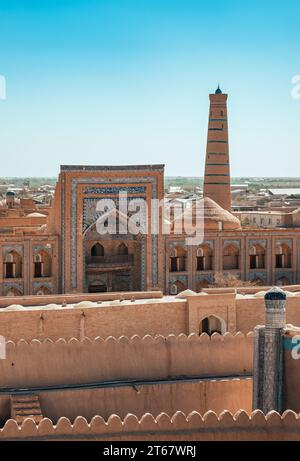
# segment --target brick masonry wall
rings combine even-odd
[[[38,396],[43,416],[49,418],[56,424],[60,417],[65,416],[73,422],[78,415],[84,416],[89,422],[97,413],[107,420],[113,414],[118,414],[123,420],[129,412],[140,418],[146,413],[151,413],[156,416],[163,412],[173,414],[180,409],[187,414],[193,411],[197,411],[203,414],[210,409],[219,414],[226,406],[233,414],[241,408],[251,413],[252,381],[251,377],[246,379],[218,380],[203,380],[168,382],[157,384],[145,384],[132,386],[112,387],[93,389],[64,390],[39,392]],[[2,425],[10,418],[9,407],[9,396],[0,396],[0,409],[2,421]]]
[[[4,304],[5,298],[0,298],[0,328],[0,333],[8,340],[17,341],[22,338],[28,341],[36,338],[42,340],[48,338],[56,340],[62,337],[66,339],[73,337],[80,339],[85,336],[92,338],[99,336],[105,338],[111,335],[117,337],[124,335],[130,337],[136,334],[140,336],[161,334],[162,335],[199,333],[201,320],[207,316],[214,315],[224,320],[226,324],[226,329],[233,333],[240,331],[246,334],[259,324],[264,324],[264,303],[263,296],[250,298],[232,293],[225,293],[191,296],[186,299],[178,299],[170,301],[169,297],[161,298],[161,292],[151,293],[151,300],[139,302],[139,298],[149,298],[150,293],[142,292],[140,296],[136,293],[125,293],[101,295],[74,295],[38,297],[34,298],[10,299]],[[300,296],[287,297],[287,322],[296,325],[300,325]],[[115,301],[112,305],[103,304],[92,305],[85,301],[109,300],[124,298],[130,299],[133,294],[136,298],[135,303]],[[10,310],[4,308],[13,303],[37,306],[33,309],[19,310]],[[37,304],[44,304],[61,303],[55,308],[44,307]],[[64,301],[68,303],[76,303],[75,307],[60,307]]]
[[[77,307],[49,309],[38,308],[30,310],[9,311],[4,309],[0,311],[0,333],[8,340],[17,341],[21,339],[29,340],[50,338],[54,340],[61,338],[69,339],[73,337],[78,338],[85,336],[92,338],[99,336],[105,338],[109,336],[119,337],[123,335],[130,336],[137,334],[141,336],[148,334],[152,335],[159,334],[166,336],[171,333],[178,334],[187,332],[186,302],[182,299],[173,304],[167,302],[163,304],[150,300],[147,304],[142,304],[137,301],[133,303],[118,303],[108,306],[88,307],[87,303],[77,303]]]
[[[187,376],[210,377],[218,376],[224,377],[237,376],[252,373],[253,361],[253,342],[252,333],[245,336],[240,333],[233,335],[228,333],[223,336],[215,334],[210,338],[205,334],[200,336],[193,334],[188,337],[184,335],[163,337],[159,336],[154,338],[148,335],[143,338],[136,336],[130,339],[123,337],[117,339],[110,337],[105,340],[98,338],[91,340],[87,338],[83,341],[72,339],[68,341],[61,339],[54,343],[48,340],[42,343],[37,340],[28,343],[22,339],[16,345],[12,342],[7,343],[6,360],[0,360],[0,388],[21,388],[89,383],[120,380],[163,380]]]

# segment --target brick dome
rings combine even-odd
[[[231,214],[229,211],[225,210],[214,201],[206,196],[205,198],[194,203],[191,207],[187,209],[179,216],[175,218],[172,224],[172,229],[176,232],[177,225],[183,222],[184,230],[187,231],[194,228],[196,223],[196,213],[199,213],[198,216],[204,216],[204,230],[241,230],[241,224],[238,218]],[[203,220],[198,218],[200,227],[203,224]]]

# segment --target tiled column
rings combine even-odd
[[[285,325],[285,312],[286,294],[279,288],[275,287],[267,292],[265,296],[265,326],[256,326],[254,334],[254,356],[253,379],[253,409],[260,409],[265,413],[274,410],[280,412],[282,411],[282,394],[283,372],[283,358],[282,335],[282,330]]]

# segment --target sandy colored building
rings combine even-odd
[[[203,241],[197,245],[187,245],[188,224],[181,235],[175,232],[182,222],[194,223],[198,204],[195,204],[172,221],[171,232],[165,239],[166,269],[166,284],[164,288],[167,293],[175,294],[188,288],[197,291],[213,283],[215,272],[230,273],[239,279],[253,281],[260,285],[282,285],[299,283],[300,270],[299,251],[300,239],[299,214],[297,210],[287,214],[282,211],[271,212],[231,214],[229,151],[227,107],[227,96],[218,88],[215,93],[210,95],[210,104],[204,182],[204,202],[199,205],[204,207],[204,218],[202,223],[204,230]],[[245,225],[245,217],[256,216],[258,221],[249,218]]]
[[[203,220],[203,239],[196,244],[187,244],[187,229],[177,230],[182,219],[191,226],[199,203],[184,208],[179,216],[172,214],[167,220],[163,206],[152,207],[153,202],[163,203],[164,193],[164,165],[106,166],[62,166],[51,207],[41,207],[28,200],[19,200],[9,191],[0,204],[0,296],[46,295],[60,293],[104,292],[160,290],[167,294],[176,294],[188,288],[198,292],[214,282],[214,274],[218,272],[229,273],[242,280],[249,280],[261,285],[284,285],[300,283],[300,220],[298,210],[284,214],[280,209],[275,212],[234,215],[231,211],[229,145],[228,136],[227,96],[219,88],[210,97],[208,133],[204,183]],[[99,234],[97,225],[104,227],[109,222],[111,214],[100,205],[112,201],[116,204],[115,220],[118,226],[115,232]],[[134,222],[134,212],[139,202],[148,205],[141,222]],[[118,232],[119,225],[127,227],[128,233]],[[138,223],[142,232],[136,232],[132,230]]]
[[[162,219],[162,211],[158,212],[156,236],[147,230],[142,234],[134,233],[99,235],[95,225],[105,210],[97,210],[97,204],[113,201],[117,205],[116,220],[118,227],[121,222],[130,230],[130,208],[132,201],[144,201],[148,206],[147,222],[149,227],[154,218],[151,213],[151,200],[163,200],[163,165],[139,166],[109,167],[62,166],[52,206],[44,216],[37,210],[26,210],[22,201],[14,199],[14,194],[8,193],[0,208],[0,235],[1,257],[0,287],[1,295],[15,295],[60,293],[147,290],[156,289],[163,286],[163,261],[161,225]],[[122,212],[121,193],[125,196],[124,201],[127,212]],[[103,218],[103,226],[108,218]]]

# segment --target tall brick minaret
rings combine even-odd
[[[229,211],[231,210],[230,174],[229,156],[228,135],[227,112],[227,94],[223,94],[218,85],[215,94],[209,94],[210,106],[208,130],[207,148],[206,155],[204,185],[204,197],[208,197],[212,199],[223,208]]]

